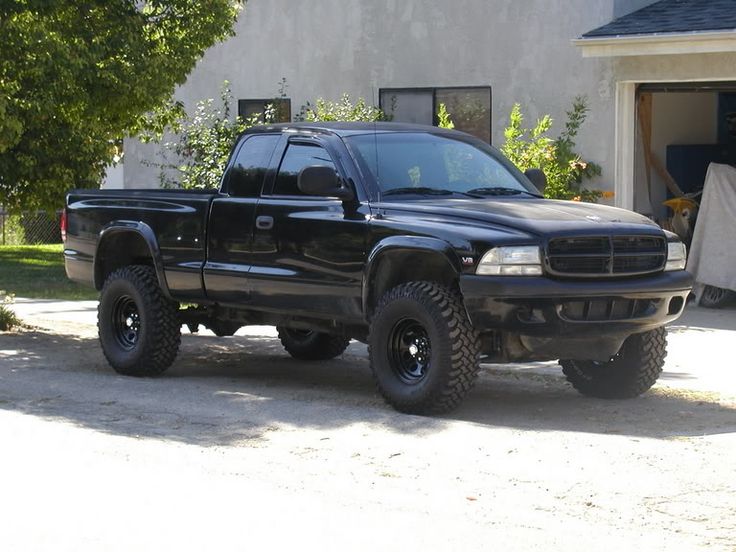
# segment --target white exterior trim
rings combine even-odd
[[[635,147],[636,135],[636,82],[617,82],[616,89],[615,134],[615,205],[630,210],[634,209]]]
[[[596,38],[583,38],[572,40],[572,44],[581,48],[583,57],[606,57],[705,53],[730,52],[736,52],[736,30],[723,31],[656,34],[631,36],[625,35]]]

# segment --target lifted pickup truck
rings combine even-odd
[[[606,206],[543,199],[538,191],[544,177],[538,170],[522,174],[492,147],[461,132],[392,123],[278,124],[250,129],[236,142],[218,191],[155,190],[71,191],[63,219],[67,276],[100,289],[99,336],[105,356],[116,371],[133,376],[156,376],[167,370],[177,355],[182,324],[195,331],[201,324],[223,337],[253,323],[275,325],[286,351],[300,360],[325,360],[341,355],[352,338],[368,343],[371,366],[379,391],[398,411],[435,414],[457,406],[473,385],[481,359],[491,363],[559,359],[565,376],[582,394],[606,398],[634,397],[651,388],[661,372],[666,351],[665,324],[680,316],[692,283],[685,267],[685,248],[676,238],[639,214]]]

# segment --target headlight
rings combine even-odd
[[[686,248],[685,244],[679,241],[668,241],[667,261],[665,267],[665,271],[683,270],[686,266]]]
[[[507,247],[499,247],[489,250],[482,258],[476,270],[476,274],[481,275],[510,275],[535,276],[542,275],[542,271],[540,249],[538,246],[509,246]]]

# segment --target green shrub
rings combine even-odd
[[[357,102],[353,102],[348,94],[343,94],[339,101],[331,101],[321,98],[317,99],[313,107],[309,102],[303,107],[296,119],[311,122],[318,122],[343,121],[347,122],[356,121],[371,122],[388,120],[385,114],[380,108],[368,104],[364,98],[359,98]]]
[[[14,302],[14,298],[12,295],[8,295],[5,291],[0,291],[0,331],[10,331],[21,326],[21,321],[10,308],[9,305]]]
[[[279,94],[272,104],[268,104],[263,113],[245,119],[239,116],[232,117],[230,107],[234,101],[228,82],[223,84],[219,105],[212,98],[198,102],[192,117],[186,114],[181,104],[171,104],[168,113],[157,113],[156,116],[167,122],[165,126],[159,125],[157,129],[158,134],[140,136],[144,142],[161,142],[165,130],[175,134],[176,140],[163,143],[162,162],[148,163],[159,169],[159,180],[162,187],[192,189],[218,188],[232,148],[238,136],[249,127],[262,124],[268,124],[280,119],[279,109],[286,94],[287,82],[283,78],[279,85]],[[376,121],[385,119],[384,113],[378,108],[368,105],[362,97],[355,104],[345,93],[337,103],[319,98],[313,106],[309,103],[303,107],[297,119],[308,121]]]
[[[16,214],[12,215],[6,215],[2,220],[2,245],[21,245],[25,243],[25,235],[23,226],[21,222],[21,215]]]
[[[198,189],[218,188],[232,148],[238,136],[250,126],[272,123],[277,112],[272,103],[267,106],[264,113],[255,115],[247,119],[238,116],[232,117],[230,107],[234,100],[228,82],[224,82],[219,105],[212,98],[199,101],[192,116],[187,115],[180,104],[171,105],[171,110],[179,112],[168,118],[172,121],[167,129],[176,134],[176,141],[164,142],[163,163],[149,163],[160,169],[159,178],[162,187],[169,188]],[[160,142],[160,137],[144,136],[143,141]]]
[[[538,120],[534,128],[528,129],[522,126],[524,120],[520,104],[515,104],[511,112],[509,126],[504,130],[505,142],[501,150],[520,170],[524,171],[530,168],[539,168],[545,172],[548,183],[544,193],[546,197],[554,199],[572,199],[596,202],[602,195],[601,191],[582,188],[583,181],[601,174],[600,165],[583,160],[581,156],[574,151],[577,133],[584,122],[588,112],[587,102],[585,97],[575,97],[571,110],[567,112],[567,121],[564,129],[556,139],[548,137],[554,121],[548,114]]]
[[[437,117],[438,121],[438,128],[454,129],[455,127],[450,115],[447,110],[445,103],[440,103],[438,109]]]

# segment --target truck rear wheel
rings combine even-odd
[[[401,412],[417,414],[442,413],[455,408],[473,387],[479,368],[479,344],[477,335],[466,315],[460,297],[447,288],[432,282],[411,282],[397,286],[387,292],[379,302],[370,327],[369,344],[370,363],[378,389],[388,403]]]
[[[98,323],[99,337],[103,352],[110,365],[119,373],[132,376],[157,376],[164,372],[173,362],[176,357],[180,343],[180,325],[177,303],[165,297],[160,289],[155,272],[150,266],[133,265],[118,269],[107,278],[102,290],[98,310]]]
[[[662,372],[666,355],[666,329],[661,327],[647,332],[633,335],[626,339],[618,353],[607,362],[572,360],[559,360],[560,364],[567,379],[577,391],[586,396],[609,399],[619,399],[632,398],[640,395],[652,387]]]
[[[342,354],[349,344],[350,339],[343,336],[308,330],[301,330],[283,327],[277,327],[279,338],[284,348],[292,357],[302,360],[328,360],[336,357]]]

